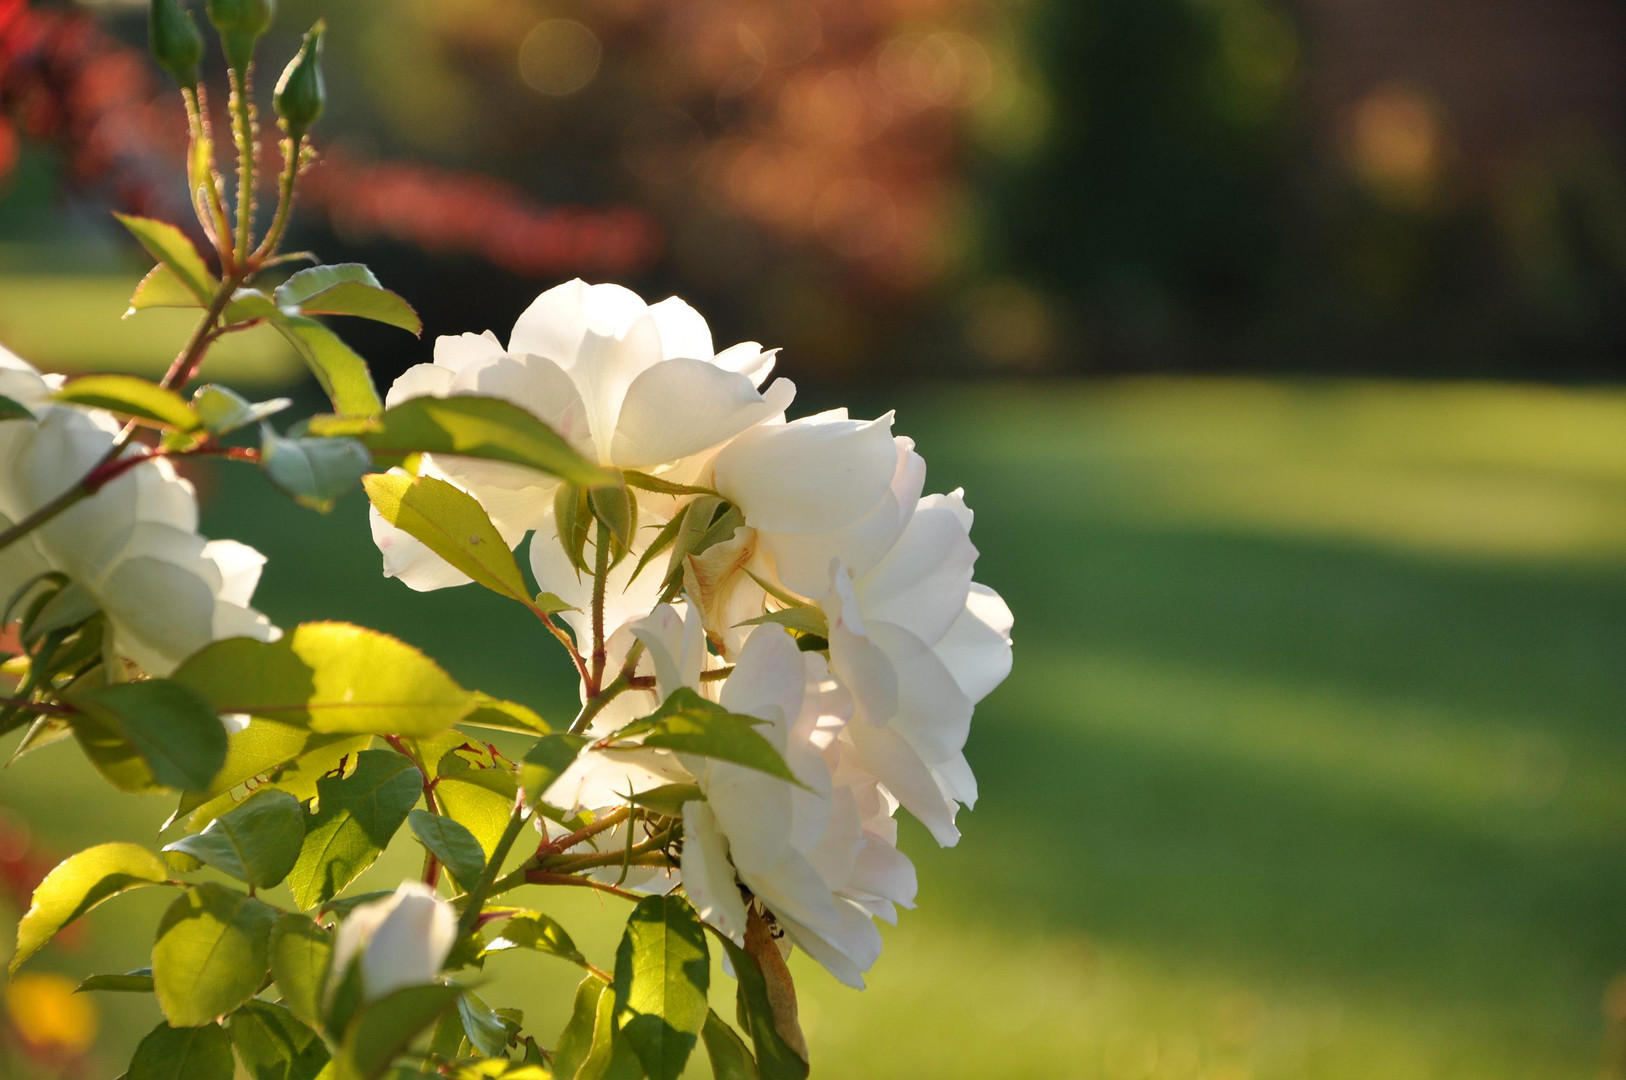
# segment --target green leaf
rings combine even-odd
[[[475,726],[526,734],[546,734],[552,731],[551,725],[533,710],[515,702],[494,698],[476,690],[475,697],[477,704],[474,710],[461,719],[459,723],[465,726]]]
[[[534,605],[542,614],[549,615],[557,614],[564,611],[576,611],[581,609],[565,601],[554,593],[548,592],[539,592],[534,599]]]
[[[702,1033],[715,1080],[761,1080],[756,1062],[741,1036],[714,1011],[709,1010]]]
[[[828,638],[828,627],[826,617],[821,609],[813,606],[794,606],[775,611],[744,621],[738,625],[776,624],[797,632]]]
[[[584,554],[585,546],[592,518],[587,492],[574,485],[567,483],[559,486],[555,492],[554,505],[556,532],[561,547],[572,567],[582,574],[592,574],[592,568],[587,564]],[[533,537],[533,543],[538,541]]]
[[[395,293],[382,287],[366,266],[352,263],[320,266],[295,273],[275,291],[276,303],[290,314],[325,314],[361,317],[395,326],[415,334],[422,333],[421,321],[411,305]]]
[[[0,421],[20,419],[34,420],[34,413],[20,403],[8,397],[0,395]]]
[[[581,966],[587,965],[586,958],[578,949],[568,933],[557,921],[542,913],[528,911],[515,915],[504,924],[500,936],[491,942],[486,951],[492,952],[523,948],[545,953]]]
[[[307,824],[305,842],[287,882],[302,910],[327,902],[372,864],[401,826],[422,792],[422,776],[409,758],[388,750],[368,750],[360,752],[354,774],[346,778],[325,777],[318,781],[318,808]]]
[[[128,318],[138,311],[153,308],[202,308],[206,304],[167,266],[161,263],[152,268],[138,285],[130,300],[128,308],[122,317]]]
[[[475,705],[475,696],[457,685],[443,669],[415,648],[386,634],[345,623],[317,622],[300,624],[271,644],[240,638],[221,640],[192,655],[171,677],[194,690],[220,713],[236,713],[308,726],[314,731],[331,734],[395,734],[416,739],[440,733],[465,716]]]
[[[114,213],[115,217],[127,228],[150,254],[171,272],[178,281],[204,306],[208,305],[219,285],[191,240],[178,227],[154,219]]]
[[[300,504],[323,513],[328,512],[339,498],[352,489],[371,467],[371,460],[365,448],[353,439],[308,437],[286,438],[263,426],[260,466],[273,484]]]
[[[587,1056],[576,1073],[577,1080],[641,1080],[646,1075],[638,1054],[625,1035],[617,1016],[614,988],[606,988],[600,995],[597,1002],[590,1048]]]
[[[674,483],[638,470],[624,470],[624,477],[628,486],[657,493],[673,495],[718,495],[716,491],[710,488]]]
[[[710,967],[709,953],[702,924],[689,903],[678,895],[648,896],[634,907],[616,956],[614,989],[619,1026],[639,1057],[650,1080],[678,1080],[706,1021]]]
[[[225,1029],[217,1025],[177,1027],[162,1023],[139,1042],[124,1080],[233,1080],[235,1068],[230,1038]]]
[[[405,1050],[446,1011],[454,1006],[461,990],[455,986],[435,984],[409,987],[396,991],[361,1009],[346,1030],[335,1064],[334,1080],[371,1080],[382,1075]]]
[[[220,436],[261,421],[291,406],[291,398],[278,398],[256,403],[251,403],[227,387],[216,384],[206,384],[193,393],[191,405],[203,425],[211,435]]]
[[[503,1054],[513,1036],[517,1034],[519,1029],[517,1024],[511,1026],[472,991],[466,989],[458,996],[457,1005],[463,1028],[471,1045],[481,1054],[489,1058]]]
[[[520,783],[528,804],[535,805],[549,786],[575,761],[581,750],[589,741],[585,736],[560,732],[547,735],[536,741],[524,757],[520,771]]]
[[[329,329],[317,321],[303,316],[281,314],[270,321],[293,346],[311,370],[338,412],[346,417],[372,417],[384,407],[377,394],[366,362]]]
[[[54,400],[87,407],[102,409],[180,431],[193,431],[201,426],[201,422],[190,406],[177,394],[145,379],[130,375],[107,374],[81,376],[66,383],[52,395]]]
[[[275,321],[281,314],[272,298],[259,289],[251,288],[239,288],[234,292],[223,313],[224,322],[233,325],[259,320]]]
[[[86,692],[64,695],[66,701],[81,712],[69,720],[92,762],[116,785],[132,776],[130,758],[138,755],[156,784],[189,790],[205,789],[226,760],[227,734],[209,703],[186,686],[171,680],[153,679],[117,684]],[[126,789],[143,791],[149,785],[138,783]]]
[[[480,878],[486,863],[485,854],[479,842],[469,830],[454,820],[423,810],[412,810],[407,819],[414,835],[445,867],[462,890],[467,893]]]
[[[123,974],[104,974],[91,976],[82,981],[75,990],[75,993],[96,991],[117,992],[151,993],[154,989],[154,982],[150,968],[142,968]]]
[[[165,847],[163,851],[180,851],[257,889],[272,887],[281,881],[292,868],[299,854],[304,835],[304,812],[298,799],[284,791],[258,792],[236,808],[212,821],[203,832],[183,838]]]
[[[251,1080],[313,1080],[329,1060],[328,1051],[315,1032],[282,1005],[256,1000],[248,1003],[231,1015],[228,1022],[229,1035],[238,1057]]]
[[[618,484],[597,487],[589,492],[589,504],[595,518],[607,528],[623,552],[631,547],[637,518],[637,505],[636,500],[623,477],[617,476]]]
[[[71,856],[51,870],[35,889],[30,907],[17,926],[17,948],[8,968],[13,972],[64,927],[112,896],[135,888],[165,883],[168,879],[167,868],[158,856],[138,845],[127,843],[108,843],[89,848]]]
[[[685,783],[674,783],[660,786],[640,793],[626,796],[631,803],[667,816],[681,816],[683,805],[689,802],[704,801],[705,795],[698,785]]]
[[[284,914],[277,919],[269,937],[269,957],[272,976],[282,996],[282,1002],[295,1017],[311,1027],[320,1027],[322,998],[333,947],[332,934],[311,919],[295,914]]]
[[[269,967],[268,938],[278,913],[273,907],[236,890],[208,883],[194,886],[172,904],[161,919],[153,955],[153,973],[159,1004],[171,1026],[196,1027],[212,1023],[254,997]]]
[[[767,982],[755,959],[745,950],[726,940],[724,945],[738,981],[737,998],[738,1022],[751,1038],[756,1054],[758,1069],[762,1080],[805,1080],[809,1073],[809,1065],[804,1054],[785,1041],[778,1028]],[[767,947],[776,948],[770,941]]]
[[[422,542],[449,564],[489,590],[531,607],[532,599],[512,553],[483,508],[473,497],[444,481],[430,477],[393,474],[370,474],[363,478],[363,485],[373,506],[386,521]]]
[[[369,746],[372,737],[316,733],[304,725],[252,717],[246,728],[229,735],[226,762],[204,790],[182,796],[176,815],[191,814],[190,829],[200,831],[209,821],[232,808],[245,797],[236,790],[250,783],[257,790],[268,787],[289,792],[302,802],[316,795],[317,778],[341,766],[345,758]]]
[[[312,418],[309,431],[314,434],[356,436],[382,461],[394,462],[416,453],[460,455],[521,465],[587,487],[616,482],[614,475],[587,461],[554,431],[524,408],[504,399],[459,394],[448,398],[416,397],[395,405],[369,421],[326,416]]]
[[[442,772],[436,784],[435,793],[442,812],[466,828],[477,840],[486,858],[492,854],[512,814],[518,790],[516,776],[506,769],[471,769],[452,772]]]
[[[651,715],[628,724],[610,736],[611,742],[643,734],[642,747],[667,749],[717,759],[752,768],[802,786],[775,747],[755,729],[765,721],[754,717],[730,713],[687,687],[680,687]],[[637,749],[610,745],[607,749]]]
[[[649,563],[672,546],[682,531],[693,504],[685,504],[676,513],[660,530],[643,553],[635,566],[632,578],[636,579]]]
[[[613,993],[598,975],[590,974],[579,984],[574,997],[571,1016],[557,1042],[553,1061],[554,1075],[562,1080],[569,1080],[577,1075],[583,1063],[591,1052],[600,999],[607,994],[613,1003]]]

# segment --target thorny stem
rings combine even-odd
[[[588,878],[539,870],[525,871],[525,879],[527,883],[543,885],[563,885],[585,887],[608,893],[635,902],[641,901],[643,897],[637,894],[607,883]]]
[[[396,751],[409,759],[420,774],[423,794],[428,812],[436,815],[440,813],[434,795],[434,782],[423,762],[402,737],[395,735],[384,735],[385,741]],[[434,852],[426,849],[422,875],[423,883],[433,889],[438,885],[440,873],[440,863]]]
[[[572,661],[584,686],[588,685],[590,681],[589,673],[586,662],[577,649],[573,640],[567,632],[555,622],[553,618],[538,607],[532,606],[531,610],[535,613],[544,625],[565,649]]]
[[[249,260],[251,265],[257,266],[276,249],[286,228],[293,206],[297,179],[305,141],[302,135],[299,140],[283,138],[281,146],[285,158],[280,180],[278,204],[273,220],[264,238]]]
[[[600,692],[589,698],[569,728],[571,733],[580,733],[586,730],[598,713],[616,697],[631,687],[631,681],[623,672]]]
[[[214,168],[213,143],[207,111],[207,98],[201,84],[195,88],[183,88],[182,92],[187,112],[191,142],[188,164],[188,183],[191,188],[197,179],[207,179],[202,194],[194,187],[190,194],[197,217],[215,246],[224,270],[229,270],[233,264],[230,237],[231,230]],[[194,172],[193,166],[201,152],[209,155],[207,172],[201,176]]]
[[[556,861],[546,860],[537,868],[554,873],[576,873],[583,870],[616,865],[626,862],[635,865],[671,866],[671,861],[660,852],[674,837],[674,830],[667,830],[624,851],[587,855]]]
[[[239,262],[246,261],[250,253],[255,202],[255,136],[254,109],[252,101],[252,68],[248,67],[239,74],[234,68],[230,73],[232,126],[238,156],[237,225],[235,251]]]
[[[630,814],[630,808],[623,807],[578,830],[545,843],[538,848],[537,855],[539,859],[565,851],[591,837],[614,827],[627,819]]]

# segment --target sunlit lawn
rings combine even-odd
[[[898,428],[918,438],[936,486],[964,485],[978,514],[979,576],[1005,593],[1018,617],[1015,676],[980,709],[969,752],[984,792],[958,849],[940,853],[911,822],[905,840],[921,866],[921,909],[892,931],[867,993],[848,992],[812,966],[800,967],[804,1020],[820,1074],[829,1077],[1248,1078],[1596,1078],[1603,1052],[1602,995],[1626,954],[1626,394],[1485,387],[1144,381],[904,394]],[[257,475],[234,475],[209,504],[208,531],[253,542],[272,557],[260,594],[278,621],[337,616],[379,626],[419,643],[468,683],[564,714],[569,692],[547,638],[495,598],[469,589],[421,596],[380,578],[357,498],[327,519],[266,499]],[[0,802],[24,813],[43,844],[64,852],[109,834],[150,841],[166,804],[110,795],[59,745],[0,775]],[[37,962],[77,975],[144,964],[139,942],[118,943],[122,926],[150,927],[166,898],[147,892],[107,904],[78,950],[53,950]],[[518,1002],[544,1040],[557,1031],[574,980],[563,964],[528,954],[493,959],[491,998]],[[617,901],[536,890],[526,901],[558,913],[606,962],[623,909]],[[102,997],[108,1076],[158,1014],[150,999]],[[416,871],[417,849],[405,841],[374,881]]]

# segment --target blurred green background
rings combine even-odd
[[[797,413],[844,402],[865,416],[896,406],[940,490],[962,485],[978,515],[979,577],[1004,593],[1017,615],[1015,674],[979,711],[968,753],[984,789],[959,848],[940,852],[912,821],[903,830],[923,885],[861,995],[798,960],[805,1028],[822,1076],[1213,1080],[1567,1080],[1626,1071],[1626,392],[1616,388],[1626,336],[1626,14],[1605,0],[1301,0],[910,0],[759,3],[729,0],[285,0],[273,51],[327,13],[332,115],[294,241],[332,260],[363,258],[425,313],[426,338],[342,324],[385,383],[443,333],[506,327],[538,290],[573,274],[691,298],[723,342],[759,337],[803,388]],[[44,366],[68,370],[162,368],[188,327],[161,311],[118,319],[143,262],[107,221],[110,207],[177,216],[177,117],[141,54],[138,6],[0,1],[0,341]],[[208,533],[242,539],[270,555],[259,603],[275,619],[350,618],[416,642],[465,682],[560,716],[573,693],[550,641],[493,597],[464,589],[421,596],[382,578],[357,496],[322,518],[279,499],[251,470],[198,471]],[[64,745],[0,771],[0,908],[12,919],[34,876],[77,847],[112,836],[150,842],[169,806],[110,793]],[[97,1035],[90,1055],[28,1056],[39,1076],[112,1077],[157,1014],[150,998],[109,996],[35,1017],[10,994],[11,1028]],[[145,945],[120,929],[152,925],[165,898],[139,892],[107,906],[30,966],[72,977],[142,965]],[[521,955],[492,960],[493,998],[520,1004],[544,1039],[561,1025],[574,979],[562,964]],[[281,345],[248,333],[211,359],[212,377],[319,408]],[[604,962],[623,914],[614,901],[536,893]],[[368,879],[387,886],[417,864],[408,841]]]

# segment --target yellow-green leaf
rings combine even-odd
[[[66,859],[46,875],[34,892],[31,904],[17,928],[17,947],[9,967],[13,972],[64,927],[112,896],[135,888],[166,883],[168,876],[167,868],[158,856],[145,848],[129,843],[107,843],[84,850]]]
[[[208,305],[218,284],[191,240],[179,229],[173,225],[153,219],[115,213],[115,217],[127,228],[150,254],[168,269],[202,305]]]
[[[127,318],[139,311],[151,308],[201,308],[205,303],[166,265],[161,263],[154,266],[138,285],[130,300],[129,307],[123,316]]]
[[[345,417],[373,417],[383,408],[365,361],[328,328],[311,318],[279,313],[271,322],[293,346],[311,370],[338,412]]]
[[[421,738],[444,731],[474,708],[475,696],[455,683],[444,670],[417,649],[388,635],[343,622],[300,623],[273,644],[238,638],[215,642],[184,662],[171,678],[197,692],[221,713],[237,713],[307,726],[320,733],[391,734]]]
[[[194,410],[177,394],[145,379],[130,375],[84,375],[69,381],[53,395],[56,400],[88,407],[104,409],[161,427],[187,432],[199,429],[201,422]]]
[[[172,904],[161,920],[153,953],[153,975],[159,1003],[170,1025],[177,1027],[196,1027],[215,1022],[254,996],[269,968],[268,939],[278,913],[273,907],[236,890],[210,883],[194,886]]]
[[[489,590],[529,606],[533,603],[512,553],[479,503],[473,497],[440,479],[380,473],[363,477],[363,485],[373,506],[386,521],[419,540],[452,566]]]
[[[330,416],[312,418],[309,429],[312,434],[357,436],[381,462],[394,463],[416,453],[449,454],[501,461],[526,467],[587,487],[617,482],[614,475],[581,457],[564,439],[526,409],[504,399],[459,394],[448,398],[418,397],[399,403],[369,421]]]

